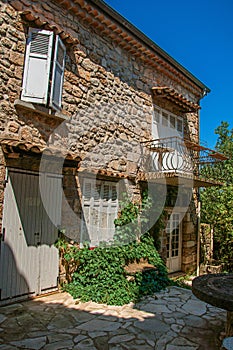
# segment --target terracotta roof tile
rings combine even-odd
[[[128,175],[120,172],[116,172],[105,169],[89,169],[81,167],[79,169],[79,173],[89,173],[95,175],[104,176],[114,178],[128,178]]]
[[[174,103],[178,105],[182,108],[184,112],[192,112],[196,111],[201,108],[200,107],[199,104],[195,103],[192,102],[185,98],[182,94],[178,93],[175,89],[166,86],[162,87],[153,87],[152,90],[155,96],[160,98],[164,98],[169,100]]]
[[[25,6],[23,7],[21,3],[17,0],[18,1],[11,1],[11,5],[23,16],[25,20],[33,23],[38,27],[46,27],[46,29],[51,30],[52,30],[58,35],[62,34],[63,36],[63,40],[68,44],[75,44],[79,43],[79,42],[78,38],[73,37],[69,32],[65,32],[54,20],[54,15],[52,15],[47,11],[43,12],[40,8],[36,6],[32,6],[29,2],[24,0],[23,3]]]
[[[22,151],[26,152],[30,152],[40,154],[45,154],[49,156],[62,157],[65,159],[81,161],[81,157],[78,155],[72,152],[67,151],[67,149],[56,148],[52,146],[43,145],[41,144],[37,144],[23,140],[19,139],[13,139],[9,137],[10,138],[4,138],[0,139],[0,143],[2,147],[4,153],[8,154],[11,153],[16,153]]]
[[[82,0],[56,0],[56,2],[77,16],[90,25],[97,28],[102,32],[100,33],[110,37],[111,39],[133,55],[142,59],[151,66],[165,74],[201,98],[202,96],[204,85],[194,77],[160,48],[129,23],[121,18],[118,14],[112,11],[105,3],[99,0],[97,7],[94,0],[90,1]],[[30,10],[30,16],[28,16],[28,20],[33,22],[36,18],[39,24],[47,21],[47,28],[54,25],[57,26],[56,21],[53,14],[47,10],[42,16],[40,9],[36,10],[36,6],[32,8],[27,0],[23,0],[23,3],[27,6],[23,8]],[[10,0],[11,5],[18,11],[22,11],[22,6],[18,0]],[[67,43],[76,44],[79,40],[71,35],[67,41]],[[43,7],[47,5],[44,3]],[[164,55],[166,56],[164,60]]]

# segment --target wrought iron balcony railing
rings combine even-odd
[[[191,177],[201,178],[200,173],[201,167],[207,164],[212,164],[229,159],[220,153],[186,139],[177,136],[158,139],[142,142],[141,146],[141,156],[140,173],[154,173],[154,177],[158,178],[158,174],[165,174],[171,178],[172,174]]]

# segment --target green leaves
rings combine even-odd
[[[130,198],[128,198],[126,193],[123,194],[123,199],[120,203],[121,210],[118,218],[114,220],[115,228],[115,232],[114,241],[116,245],[126,244],[135,240],[139,240],[142,233],[147,232],[147,224],[150,220],[150,210],[152,206],[152,198],[148,195],[148,191],[144,191],[142,194],[142,199],[141,203],[137,202],[132,202]]]
[[[73,275],[72,282],[63,286],[63,289],[70,293],[74,298],[78,298],[85,302],[91,300],[96,302],[117,305],[122,305],[133,301],[137,301],[141,296],[153,293],[162,289],[169,283],[167,276],[167,271],[162,260],[154,246],[152,238],[147,234],[142,237],[142,242],[132,242],[124,246],[116,247],[110,247],[104,248],[98,247],[93,250],[83,249],[79,249],[78,253],[73,250],[73,260],[78,258],[76,271]],[[150,271],[145,274],[137,273],[134,281],[127,281],[126,274],[124,267],[128,263],[141,260],[142,259],[147,259],[149,263],[157,267],[157,271]]]
[[[217,150],[232,158],[233,152],[233,129],[229,130],[229,123],[227,122],[222,122],[220,126],[215,130],[215,133],[219,135],[218,138],[217,142],[216,147]]]
[[[76,264],[77,268],[73,274],[71,283],[64,285],[63,289],[70,293],[73,297],[85,302],[90,300],[101,303],[105,303],[115,305],[122,305],[133,301],[137,301],[141,296],[153,293],[160,290],[169,284],[169,280],[167,276],[167,270],[154,245],[154,239],[147,233],[141,236],[141,226],[147,223],[148,219],[146,213],[153,203],[145,192],[142,198],[142,204],[134,203],[128,199],[126,195],[121,203],[121,212],[119,218],[115,220],[116,232],[112,245],[103,242],[93,250],[89,250],[87,245],[82,249],[61,244],[63,251],[65,250],[64,257],[67,261]],[[138,262],[142,259],[157,267],[156,271],[152,270],[142,273],[136,273],[134,279],[128,279],[124,268],[128,263]]]
[[[202,214],[201,218],[202,222],[210,224],[214,231],[214,258],[225,264],[225,269],[230,272],[233,271],[233,129],[229,130],[229,124],[226,122],[222,122],[215,132],[219,135],[216,146],[216,149],[229,157],[229,160],[215,165],[211,167],[205,167],[202,171],[202,175],[210,174],[211,171],[212,178],[222,181],[224,186],[207,188],[201,192],[202,208]]]

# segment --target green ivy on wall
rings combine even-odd
[[[145,223],[147,219],[146,216],[139,215],[145,209],[151,205],[151,201],[145,194],[141,205],[131,202],[126,197],[121,205],[122,210],[119,216],[115,221],[116,229],[116,234],[111,244],[103,243],[91,251],[87,243],[82,249],[76,246],[70,246],[63,239],[58,243],[58,247],[63,250],[63,258],[73,266],[76,264],[77,268],[72,276],[72,280],[70,283],[63,285],[63,289],[68,292],[75,298],[77,298],[84,302],[91,300],[100,303],[105,303],[111,305],[122,305],[130,302],[139,300],[143,295],[151,294],[164,288],[169,284],[166,267],[158,252],[155,247],[153,237],[148,233],[140,235],[141,225]],[[137,272],[132,279],[127,279],[127,273],[124,268],[128,264],[142,261],[143,260],[157,268],[146,272]]]

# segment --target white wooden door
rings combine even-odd
[[[180,218],[180,214],[176,213],[172,213],[170,216],[166,229],[167,245],[167,267],[169,272],[173,272],[180,271],[181,269],[181,231]]]
[[[61,216],[61,182],[62,180],[60,176],[44,174],[44,181],[47,188],[48,198],[51,208],[49,215],[45,209],[40,195],[39,178],[39,174],[25,172],[12,169],[8,171],[8,176],[4,196],[3,227],[0,250],[0,304],[6,303],[12,300],[20,299],[32,295],[36,295],[51,291],[57,288],[58,269],[58,252],[54,245],[58,235],[57,226]]]

